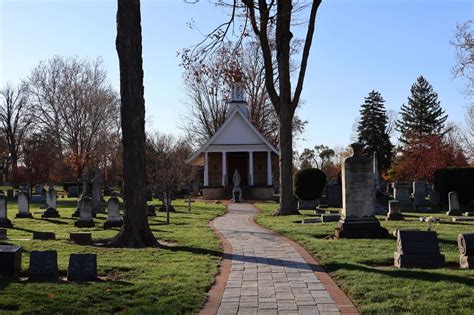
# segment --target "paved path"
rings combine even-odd
[[[230,204],[228,214],[218,218],[214,222],[214,227],[221,232],[231,244],[233,249],[232,258],[232,267],[217,314],[340,314],[338,307],[326,289],[303,258],[291,244],[278,236],[254,224],[252,218],[256,211],[253,206],[246,204]]]

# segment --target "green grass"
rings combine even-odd
[[[118,229],[105,230],[101,227],[107,215],[98,215],[95,228],[79,229],[74,227],[71,215],[76,205],[75,199],[58,199],[59,211],[62,217],[58,219],[40,219],[37,206],[31,209],[35,219],[11,219],[17,211],[16,204],[9,203],[9,216],[15,226],[7,231],[10,240],[0,243],[18,245],[23,247],[22,277],[27,273],[30,250],[42,250],[53,249],[58,251],[58,260],[61,277],[67,274],[68,257],[72,253],[96,253],[98,258],[98,271],[100,282],[70,283],[63,280],[56,283],[30,282],[21,277],[17,280],[0,280],[0,312],[12,313],[43,314],[59,313],[66,314],[84,314],[126,312],[140,314],[147,313],[174,314],[197,313],[204,304],[206,293],[212,284],[219,267],[221,251],[218,239],[208,226],[208,221],[226,211],[224,206],[195,202],[191,213],[187,212],[187,202],[179,200],[173,203],[178,213],[171,213],[171,225],[165,225],[165,214],[157,212],[157,218],[150,218],[150,225],[155,237],[168,245],[160,248],[134,249],[120,249],[73,245],[68,241],[69,233],[75,231],[91,231],[94,239],[110,238],[117,234]],[[56,233],[56,241],[31,241],[32,231],[52,231]]]
[[[441,251],[446,257],[446,268],[425,270],[417,269],[398,269],[393,267],[394,258],[393,254],[396,249],[396,239],[374,240],[367,239],[359,240],[349,239],[333,240],[324,238],[333,233],[338,223],[299,224],[294,222],[310,215],[310,211],[298,216],[272,216],[278,206],[273,203],[260,203],[256,205],[261,211],[256,220],[260,224],[288,237],[300,243],[316,258],[320,260],[326,269],[337,283],[354,302],[361,313],[370,314],[474,314],[474,270],[459,270],[459,253],[456,240],[459,233],[466,232],[474,232],[474,223],[459,222],[453,223],[445,214],[439,213],[432,214],[442,219],[442,223],[433,225],[432,228],[437,232]],[[405,213],[406,221],[393,221],[387,222],[380,216],[381,224],[391,232],[395,229],[406,228],[428,229],[427,223],[419,222],[419,216],[430,216],[431,214]]]

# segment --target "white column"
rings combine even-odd
[[[204,186],[208,186],[209,184],[209,180],[208,163],[208,154],[207,150],[204,154]]]
[[[226,187],[227,167],[226,152],[222,152],[222,185]]]
[[[267,154],[267,185],[271,186],[272,184],[272,164],[271,151],[268,151]]]
[[[253,152],[251,151],[249,151],[249,177],[250,175],[249,181],[249,185],[252,186],[254,185],[254,178],[253,161]]]

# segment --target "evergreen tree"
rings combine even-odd
[[[401,108],[401,117],[399,121],[397,121],[397,128],[401,135],[399,139],[403,144],[408,144],[410,140],[414,138],[419,139],[426,136],[435,135],[441,136],[445,120],[446,122],[447,117],[438,100],[438,96],[429,82],[421,75],[411,87],[411,95],[408,99],[408,105],[403,104]]]
[[[376,152],[378,163],[380,170],[386,170],[391,166],[392,152],[392,145],[387,130],[388,119],[384,104],[385,101],[380,93],[373,90],[369,94],[365,99],[365,103],[361,105],[361,118],[358,125],[358,141],[365,144],[365,153],[369,156],[373,156],[373,153]]]

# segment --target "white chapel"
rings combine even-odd
[[[277,169],[278,151],[253,125],[249,119],[249,113],[244,96],[244,89],[241,75],[236,74],[232,84],[231,99],[226,120],[217,132],[198,150],[186,161],[189,165],[204,166],[204,185],[202,191],[203,199],[217,199],[230,198],[233,185],[232,178],[236,169],[241,177],[241,186],[243,193],[243,198],[250,199],[271,199],[273,195],[273,172]]]

